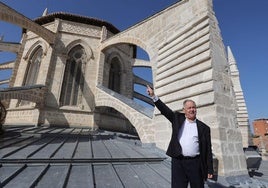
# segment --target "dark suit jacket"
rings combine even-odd
[[[160,111],[172,124],[172,134],[171,138],[166,154],[171,157],[175,158],[180,156],[182,153],[182,149],[180,144],[178,140],[178,136],[179,130],[183,124],[186,118],[184,113],[174,112],[168,107],[159,99],[155,103],[156,106]],[[211,143],[210,128],[204,123],[198,120],[196,120],[198,131],[199,147],[200,151],[201,165],[202,175],[205,180],[207,179],[207,176],[209,172],[209,174],[213,174],[213,160],[212,156]]]

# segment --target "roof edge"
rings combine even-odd
[[[98,19],[84,16],[67,13],[61,12],[55,12],[50,14],[34,19],[33,21],[40,25],[43,25],[54,21],[58,18],[59,19],[76,22],[85,24],[92,25],[100,27],[104,26],[110,31],[114,34],[116,34],[120,32],[120,30],[110,23],[103,20]]]

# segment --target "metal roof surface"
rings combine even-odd
[[[134,136],[121,133],[102,131],[98,131],[82,128],[37,127],[5,127],[5,134],[0,136],[0,181],[2,187],[20,188],[39,187],[72,187],[86,188],[95,187],[112,187],[116,188],[125,187],[133,187],[137,188],[150,187],[170,187],[171,173],[170,164],[163,152],[158,149],[153,145],[142,145],[138,138]]]

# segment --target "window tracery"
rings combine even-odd
[[[84,73],[85,65],[87,58],[87,56],[85,50],[81,45],[76,46],[70,50],[66,64],[63,81],[60,99],[60,105],[63,106],[77,106],[82,103],[81,102],[84,84]]]

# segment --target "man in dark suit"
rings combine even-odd
[[[204,123],[196,119],[196,106],[195,102],[189,99],[183,102],[183,109],[184,113],[174,112],[167,106],[155,95],[153,90],[147,85],[147,91],[148,95],[152,98],[156,107],[160,110],[161,114],[165,116],[172,124],[172,134],[171,138],[166,154],[171,157],[172,173],[172,188],[187,188],[189,182],[191,187],[192,188],[204,188],[204,181],[208,178],[213,178],[213,160],[212,156],[211,143],[210,128]]]

